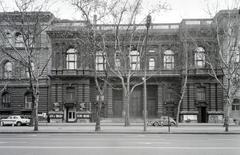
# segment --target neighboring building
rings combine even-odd
[[[223,91],[220,85],[214,78],[209,75],[211,69],[205,62],[206,56],[215,56],[214,52],[217,48],[214,36],[209,31],[212,26],[213,19],[184,19],[181,23],[171,24],[152,24],[149,30],[149,40],[155,40],[148,43],[146,61],[147,65],[147,74],[156,73],[147,82],[147,104],[148,118],[156,118],[166,114],[176,119],[178,101],[181,88],[182,78],[186,73],[184,68],[185,60],[184,53],[187,52],[189,61],[188,80],[186,94],[182,103],[180,115],[180,121],[204,122],[221,122],[224,115],[224,106],[226,102]],[[96,62],[89,55],[91,49],[90,45],[86,43],[86,23],[83,21],[75,21],[55,19],[46,31],[50,41],[49,50],[44,51],[52,53],[52,58],[47,68],[46,73],[49,77],[44,76],[41,88],[39,108],[39,112],[49,114],[50,122],[83,122],[94,121],[97,91],[94,79],[94,68],[96,67],[99,75],[103,75],[106,63],[102,56],[101,50],[97,49]],[[27,81],[23,82],[16,79],[9,80],[5,78],[15,71],[15,62],[13,62],[6,56],[0,53],[1,75],[1,83],[0,88],[4,87],[7,81],[9,81],[8,85],[1,93],[0,118],[10,114],[29,114],[31,109],[26,110],[26,107],[30,107]],[[101,116],[109,120],[113,120],[124,117],[125,106],[124,95],[123,91],[108,86],[105,90],[104,97],[104,105]],[[143,106],[143,85],[134,88],[130,102],[130,118],[142,118]],[[134,39],[131,48],[130,56],[131,66],[129,67],[139,70],[138,74],[133,78],[133,82],[143,77],[144,69],[144,61],[138,57],[138,49],[133,46],[139,44],[138,39]],[[117,67],[121,66],[122,61],[115,58],[117,53],[111,45],[111,39],[114,39],[114,33],[109,31],[106,40],[106,44],[109,49],[107,55],[112,58],[111,65]],[[97,24],[95,33],[113,29],[115,25],[101,25]],[[239,113],[239,100],[235,99],[233,106],[235,118],[240,118]],[[146,29],[145,25],[138,25],[137,31],[137,35],[144,37],[146,33]],[[112,84],[116,87],[121,88],[121,83],[116,79]],[[126,25],[119,25],[123,30]],[[127,44],[122,48],[130,48]],[[117,78],[111,73],[111,78]],[[2,45],[7,46],[7,44],[2,42]],[[5,49],[12,51],[10,47]],[[220,71],[219,77],[223,76]]]
[[[47,61],[51,54],[48,37],[45,31],[41,32],[47,25],[51,24],[53,18],[53,14],[49,12],[29,12],[23,15],[16,11],[17,12],[0,13],[0,32],[1,30],[0,39],[0,47],[1,45],[0,57],[0,118],[6,117],[9,115],[22,115],[27,117],[31,117],[32,105],[32,92],[30,88],[29,79],[29,72],[27,68],[24,64],[23,57],[26,61],[27,50],[28,51],[36,52],[38,54],[37,59],[32,58],[31,66],[33,71],[35,71],[35,76],[37,73],[37,67],[41,68],[44,67]],[[40,115],[45,115],[48,111],[48,105],[50,104],[49,95],[50,97],[49,84],[49,79],[47,75],[50,73],[50,65],[47,65],[39,81],[40,85],[39,86],[40,90],[39,111],[38,109]],[[4,51],[11,55],[19,60],[18,62],[12,58],[3,52]],[[24,42],[24,39],[28,40],[28,42]],[[31,48],[32,50],[27,49],[25,48]],[[39,65],[35,64],[39,62]],[[28,33],[29,35],[24,35]],[[25,38],[27,36],[30,38]],[[27,43],[29,45],[24,45]]]

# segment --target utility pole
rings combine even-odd
[[[146,131],[146,125],[147,109],[147,93],[146,80],[146,76],[147,60],[146,56],[147,58],[147,45],[148,37],[148,33],[151,23],[151,17],[152,16],[148,15],[146,21],[146,29],[147,27],[146,35],[145,44],[145,48],[144,63],[144,80],[143,78],[144,82],[144,113],[143,111],[144,115],[144,131]]]

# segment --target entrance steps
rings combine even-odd
[[[101,118],[101,122],[106,123],[124,123],[125,122],[125,118]],[[130,123],[143,123],[144,122],[143,118],[130,118]]]

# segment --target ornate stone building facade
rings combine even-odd
[[[138,74],[133,77],[131,83],[133,84],[143,77],[144,71],[144,62],[146,66],[147,75],[152,75],[147,81],[147,106],[148,118],[155,118],[166,115],[176,118],[178,104],[184,75],[188,73],[188,81],[185,95],[182,104],[180,114],[180,122],[189,121],[200,123],[222,121],[224,114],[224,106],[226,102],[223,91],[220,85],[209,73],[211,69],[205,62],[206,56],[213,56],[217,47],[215,43],[216,39],[213,34],[209,33],[214,19],[184,19],[181,23],[169,24],[152,24],[149,29],[149,36],[146,53],[146,59],[139,58],[139,67],[135,60],[139,57],[137,56],[138,48],[134,49],[134,46],[138,46],[144,40],[135,39],[131,45],[132,51],[137,51],[130,54],[131,66],[137,66],[138,70]],[[95,59],[90,56],[92,48],[87,36],[95,35],[87,32],[85,21],[75,21],[54,19],[51,23],[50,27],[41,35],[49,39],[49,43],[46,52],[51,53],[51,61],[49,62],[41,83],[41,88],[39,108],[40,113],[47,113],[51,122],[82,122],[95,121],[96,107],[96,97],[98,94],[94,78],[96,69],[99,76],[104,74],[103,68],[104,68],[106,61],[100,58]],[[31,109],[26,110],[28,99],[28,85],[27,81],[15,79],[8,80],[6,77],[17,69],[15,64],[5,55],[1,52],[0,62],[1,66],[1,97],[0,116],[3,117],[10,114],[17,114],[28,115]],[[114,88],[108,85],[104,91],[104,105],[101,113],[101,117],[111,120],[124,117],[126,108],[124,94],[124,90]],[[143,108],[143,86],[139,85],[134,90],[131,96],[129,108],[131,118],[142,118]],[[122,63],[120,59],[117,63],[115,58],[116,52],[111,44],[111,39],[114,39],[114,32],[109,30],[116,28],[116,25],[95,25],[94,31],[97,35],[107,29],[108,31],[106,46],[108,49],[108,57],[111,65],[116,66]],[[136,36],[142,36],[143,39],[146,34],[146,29],[145,25],[138,25],[136,32]],[[117,80],[113,80],[111,84],[118,88],[122,87],[121,83]],[[185,71],[185,53],[187,53],[187,58],[189,63],[188,72]],[[238,117],[239,111],[239,102],[236,101],[235,112],[234,116]],[[118,79],[115,74],[110,74],[112,79]],[[128,48],[131,46],[126,44],[123,48]],[[123,30],[126,25],[119,25]],[[6,46],[3,40],[1,46]],[[223,75],[219,72],[219,78]],[[11,51],[10,46],[7,50]]]

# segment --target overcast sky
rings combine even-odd
[[[218,8],[218,10],[225,9],[229,9],[238,8],[238,4],[235,2],[240,0],[162,0],[168,2],[171,6],[172,9],[166,12],[164,12],[160,15],[156,17],[157,16],[153,16],[152,22],[155,23],[177,23],[181,22],[182,19],[197,18],[210,18],[210,15],[206,13],[207,12],[203,10],[206,10],[207,6],[204,2],[205,1],[214,9]],[[62,19],[80,19],[77,17],[79,17],[71,7],[67,6],[64,2],[64,0],[57,0],[57,4],[56,2],[50,11],[56,16]],[[12,2],[12,3],[16,0],[0,0],[0,4],[2,2],[1,1],[5,3],[5,7],[11,10],[14,5],[10,3]],[[158,0],[142,0],[147,2],[148,3],[153,3],[157,1]],[[216,7],[217,5],[216,4],[218,3],[218,7]],[[44,0],[40,0],[38,1],[42,1]],[[211,10],[214,12],[212,8]],[[58,9],[58,14],[57,12]]]
[[[208,5],[212,12],[216,12],[215,9],[221,10],[224,9],[229,9],[238,8],[238,6],[237,1],[240,1],[240,0],[161,0],[165,1],[170,4],[172,9],[166,12],[164,12],[159,16],[155,17],[151,20],[155,23],[177,23],[181,22],[182,19],[197,18],[211,18],[211,16],[207,13],[206,12],[207,5]],[[70,19],[74,17],[76,15],[75,12],[70,13],[71,8],[69,8],[68,9],[66,5],[64,5],[63,9],[59,12],[60,18],[65,18]],[[157,1],[158,0],[142,0],[147,2],[148,3],[153,3]],[[68,10],[69,11],[64,11],[64,10]],[[69,12],[69,13],[67,13],[65,12]]]

